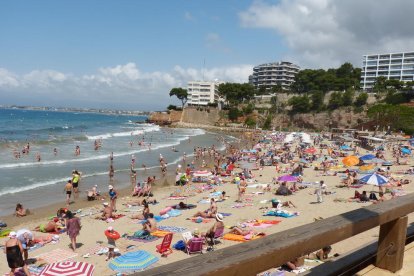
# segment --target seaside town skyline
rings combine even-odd
[[[355,67],[362,67],[362,56],[366,54],[401,52],[414,50],[414,42],[411,27],[410,2],[402,0],[392,3],[380,1],[296,1],[210,1],[208,5],[178,1],[166,3],[160,1],[150,2],[99,3],[95,1],[72,3],[56,2],[29,3],[17,2],[3,3],[0,15],[2,42],[0,46],[0,92],[2,96],[2,105],[49,106],[135,110],[158,110],[178,101],[167,94],[172,87],[185,87],[190,80],[219,80],[233,82],[247,82],[255,65],[283,60],[297,64],[302,68],[325,68],[336,67],[349,60]],[[394,14],[392,18],[385,14]]]

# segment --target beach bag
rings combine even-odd
[[[185,250],[186,246],[185,242],[183,240],[179,240],[176,244],[173,245],[173,248],[177,250]]]

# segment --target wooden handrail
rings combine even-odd
[[[212,252],[172,263],[141,272],[136,275],[181,275],[250,275],[254,275],[271,268],[276,267],[296,258],[317,250],[325,246],[333,244],[378,226],[387,224],[388,226],[380,231],[394,231],[389,223],[393,225],[403,217],[414,211],[414,193],[399,198],[348,212],[316,222],[286,230],[278,233],[272,234],[260,239],[228,247]],[[402,228],[401,222],[398,227]]]

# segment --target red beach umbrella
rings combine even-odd
[[[92,276],[95,268],[92,264],[81,262],[65,261],[63,262],[53,263],[46,266],[45,267],[42,271],[39,276],[59,276],[63,275],[68,276]]]

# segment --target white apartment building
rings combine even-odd
[[[253,74],[249,76],[249,83],[253,85],[258,89],[262,86],[270,87],[272,86],[281,85],[283,89],[289,89],[289,87],[294,81],[296,76],[300,69],[300,67],[290,62],[282,61],[276,62],[263,64],[253,67]]]
[[[187,87],[188,96],[187,105],[201,105],[205,106],[209,104],[209,103],[213,103],[218,102],[219,98],[218,91],[218,86],[224,82],[214,81],[215,82],[207,81],[189,81]]]
[[[361,74],[361,88],[364,90],[370,90],[373,88],[375,81],[377,77],[382,76],[388,79],[394,79],[402,81],[414,81],[414,52],[401,52],[399,53],[375,54],[363,56],[363,62]]]

